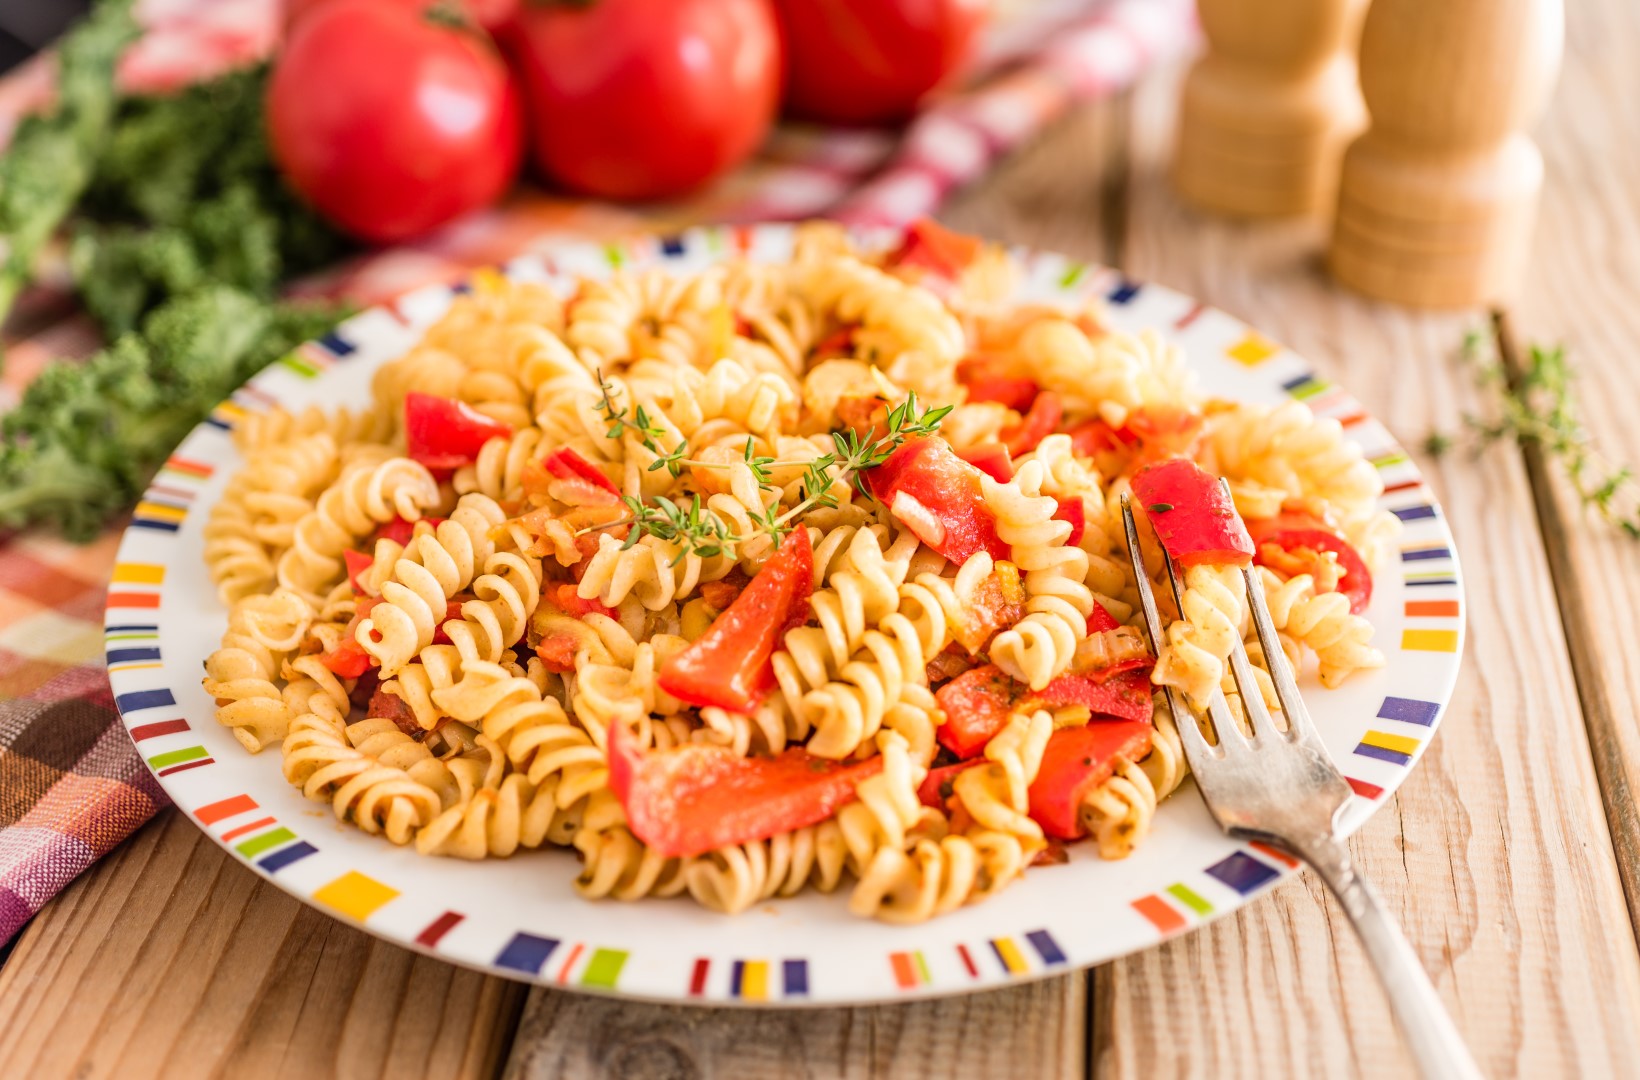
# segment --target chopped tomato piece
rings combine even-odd
[[[1025,616],[1028,597],[1017,567],[1009,561],[999,561],[992,573],[978,583],[970,595],[959,596],[963,606],[963,618],[953,629],[953,635],[959,644],[971,654],[980,654],[995,633],[1016,623]]]
[[[970,669],[973,665],[971,658],[961,646],[954,644],[948,646],[925,664],[925,673],[928,683],[936,686],[959,676]]]
[[[1005,483],[1013,478],[1015,470],[1008,448],[998,442],[977,447],[973,447],[956,451],[958,456],[998,482]]]
[[[855,353],[854,338],[858,328],[857,324],[844,324],[816,344],[811,351],[811,357],[816,361],[833,358],[850,357]]]
[[[1152,730],[1148,721],[1093,721],[1084,726],[1059,729],[1049,738],[1037,774],[1028,791],[1030,815],[1049,837],[1069,840],[1082,836],[1081,807],[1087,796],[1113,774],[1116,757],[1139,758],[1149,751]]]
[[[658,678],[659,687],[675,698],[699,706],[717,706],[738,712],[749,712],[759,705],[774,681],[772,655],[786,631],[807,621],[813,582],[813,550],[807,529],[794,527],[736,600],[714,620],[703,636],[664,664]]]
[[[569,583],[558,583],[547,586],[544,593],[552,603],[565,612],[578,617],[596,613],[612,618],[617,618],[617,612],[596,599],[585,599],[579,596],[576,585]]]
[[[378,687],[370,699],[366,712],[367,718],[378,718],[391,719],[401,732],[412,737],[420,735],[422,731],[409,705],[401,698]]]
[[[1369,604],[1373,587],[1372,575],[1360,553],[1349,543],[1315,517],[1305,514],[1284,513],[1274,518],[1259,520],[1249,523],[1251,539],[1256,546],[1254,561],[1263,565],[1271,565],[1275,560],[1265,550],[1265,545],[1271,545],[1285,553],[1305,549],[1334,555],[1342,572],[1337,583],[1337,591],[1349,599],[1351,613],[1361,614]]]
[[[702,583],[697,590],[710,607],[719,612],[726,610],[743,591],[751,580],[737,567],[720,580]]]
[[[836,407],[837,417],[844,427],[854,431],[862,440],[879,438],[886,427],[889,405],[879,396],[846,395],[838,399]]]
[[[363,590],[358,580],[360,575],[368,571],[374,563],[372,556],[352,549],[346,549],[343,553],[349,582],[355,594],[362,594]]]
[[[969,403],[996,402],[1022,413],[1028,411],[1041,389],[1031,378],[1010,374],[1001,358],[981,355],[968,357],[958,363],[957,378],[967,389]]]
[[[1057,839],[1049,839],[1043,848],[1037,852],[1028,865],[1030,867],[1057,865],[1063,865],[1069,862],[1069,855],[1063,843]]]
[[[1022,455],[1035,449],[1042,439],[1054,431],[1063,416],[1063,404],[1058,394],[1051,391],[1043,391],[1036,396],[1029,409],[1018,424],[1003,430],[1000,435],[1001,440],[1014,455]]]
[[[973,766],[984,764],[984,758],[976,758],[946,766],[930,769],[918,789],[919,800],[925,805],[943,811],[954,794],[952,784],[957,774]]]
[[[890,455],[886,461],[865,473],[873,495],[893,508],[897,497],[903,493],[912,500],[901,504],[935,539],[919,534],[919,538],[951,562],[960,563],[982,549],[997,559],[1008,559],[1010,547],[997,533],[995,517],[984,500],[981,471],[959,458],[942,438],[930,437],[908,441]],[[912,520],[905,523],[915,531],[918,526]]]
[[[572,448],[564,447],[550,452],[542,461],[542,465],[551,475],[564,483],[570,489],[564,494],[577,496],[563,500],[578,505],[608,505],[619,501],[620,491],[606,475]]]
[[[1087,637],[1077,644],[1069,670],[1070,674],[1091,677],[1094,681],[1102,683],[1121,673],[1137,670],[1149,671],[1155,665],[1155,658],[1140,633],[1133,628],[1114,626],[1108,629],[1090,630]]]
[[[1135,500],[1146,512],[1164,549],[1181,565],[1212,564],[1246,564],[1254,553],[1253,542],[1229,495],[1217,479],[1186,458],[1172,458],[1146,466],[1133,475],[1132,486]]]
[[[320,655],[320,662],[329,670],[341,678],[358,678],[377,663],[352,636],[343,639],[331,650]]]
[[[549,671],[560,673],[569,673],[575,671],[575,658],[579,645],[578,639],[568,634],[562,633],[555,633],[544,636],[535,647],[535,652]]]
[[[1070,522],[1072,529],[1065,541],[1065,546],[1074,547],[1079,543],[1086,530],[1086,506],[1080,495],[1066,500],[1060,500],[1054,515],[1055,519]]]
[[[355,680],[353,687],[349,691],[350,706],[361,708],[366,707],[374,695],[380,684],[379,669],[371,668]]]
[[[978,238],[950,230],[925,217],[914,222],[908,227],[905,239],[899,249],[889,257],[888,264],[894,268],[915,268],[947,281],[955,281],[980,254],[983,244]]]
[[[1089,675],[1069,674],[1061,676],[1051,682],[1041,691],[1030,696],[1032,702],[1047,706],[1076,705],[1086,706],[1093,714],[1149,723],[1153,710],[1149,677],[1146,671],[1130,670],[1102,680]]]
[[[484,444],[492,438],[512,436],[511,428],[478,412],[463,402],[413,391],[405,397],[405,424],[409,457],[430,469],[452,469],[475,462]]]
[[[1006,726],[1019,694],[1019,685],[993,664],[986,664],[957,677],[936,692],[936,699],[945,716],[945,721],[936,731],[936,739],[959,758],[968,759],[980,753],[988,742]]]
[[[1132,411],[1125,421],[1124,428],[1131,441],[1137,441],[1144,457],[1152,460],[1190,453],[1197,441],[1204,422],[1203,414],[1193,409],[1167,405],[1144,405]]]
[[[727,748],[692,743],[654,751],[641,750],[628,726],[613,720],[608,736],[610,785],[624,808],[631,833],[663,857],[691,857],[731,845],[761,840],[823,821],[856,797],[857,784],[882,770],[882,758],[878,755],[850,766],[822,759],[794,747],[773,758],[739,757]]]

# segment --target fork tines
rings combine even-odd
[[[1254,740],[1271,737],[1299,741],[1314,738],[1314,729],[1291,671],[1265,600],[1262,582],[1251,565],[1240,568],[1246,585],[1247,603],[1287,727],[1283,732],[1267,708],[1250,659],[1238,633],[1228,660]],[[1185,723],[1181,718],[1195,714],[1183,706],[1182,696],[1171,687],[1163,687],[1182,739],[1197,743],[1195,750],[1222,754],[1225,741],[1245,742],[1247,737],[1235,719],[1222,690],[1215,688],[1206,711],[1218,743],[1217,748],[1207,745],[1198,724]],[[1160,615],[1145,566],[1130,498],[1124,493],[1121,499],[1126,540],[1147,630],[1158,657],[1165,640]],[[1163,558],[1177,611],[1183,613],[1183,591],[1173,559],[1164,553]]]

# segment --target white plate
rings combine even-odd
[[[1102,862],[1087,844],[1073,846],[1067,866],[1037,868],[997,898],[926,924],[901,928],[850,917],[841,895],[806,894],[726,918],[683,899],[631,903],[582,901],[571,888],[578,866],[572,853],[554,849],[480,863],[424,858],[336,821],[327,805],[308,802],[283,780],[277,752],[249,756],[214,719],[212,702],[200,686],[202,663],[218,642],[226,616],[204,569],[202,531],[209,508],[240,461],[227,433],[245,410],[365,401],[372,369],[401,353],[448,304],[454,290],[440,286],[405,296],[393,308],[368,310],[258,375],[189,436],[154,482],[121,546],[107,613],[108,661],[118,707],[142,756],[172,799],[224,847],[285,891],[380,937],[449,961],[521,980],[645,999],[775,1005],[865,1003],[982,989],[1073,970],[1139,950],[1236,909],[1292,871],[1280,858],[1223,837],[1188,784],[1161,807],[1148,840],[1127,861]],[[1458,568],[1444,519],[1416,471],[1383,427],[1297,357],[1230,316],[1179,294],[1054,254],[1018,251],[1025,270],[1021,298],[1076,303],[1102,295],[1119,328],[1156,327],[1184,347],[1210,393],[1273,404],[1293,397],[1342,422],[1383,474],[1386,506],[1405,522],[1399,561],[1379,572],[1369,614],[1389,664],[1307,698],[1324,741],[1358,793],[1347,811],[1348,828],[1357,828],[1398,785],[1427,746],[1455,684],[1463,634]],[[606,275],[616,266],[660,264],[687,271],[742,252],[755,259],[782,260],[790,249],[789,228],[709,229],[624,245],[570,245],[505,267],[507,274],[570,289],[575,275]]]

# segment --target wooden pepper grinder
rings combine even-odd
[[[1342,169],[1338,211],[1327,262],[1338,280],[1374,297],[1421,306],[1470,306],[1510,297],[1523,278],[1544,170],[1540,152],[1522,130],[1539,116],[1558,70],[1564,36],[1562,0],[1375,0],[1363,30],[1359,74],[1372,125],[1347,151]]]
[[[1331,207],[1335,195],[1338,160],[1344,145],[1364,127],[1365,117],[1356,82],[1354,44],[1365,0],[1199,0],[1199,14],[1211,50],[1192,68],[1183,90],[1174,167],[1174,183],[1182,196],[1204,209],[1239,216],[1261,217],[1302,214]]]

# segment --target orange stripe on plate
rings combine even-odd
[[[1259,842],[1251,842],[1250,846],[1261,853],[1289,867],[1297,867],[1299,864],[1297,860],[1274,848]]]
[[[160,595],[155,593],[110,593],[107,600],[107,608],[123,608],[156,609],[160,606]]]
[[[1132,907],[1164,934],[1181,929],[1186,925],[1186,921],[1180,913],[1156,895],[1152,894],[1132,902]]]
[[[890,954],[891,964],[897,985],[902,989],[911,989],[917,987],[919,980],[915,967],[909,953],[898,952]]]
[[[1405,614],[1410,617],[1426,616],[1433,617],[1457,617],[1460,613],[1460,605],[1457,599],[1449,600],[1423,600],[1407,601],[1405,608]]]

